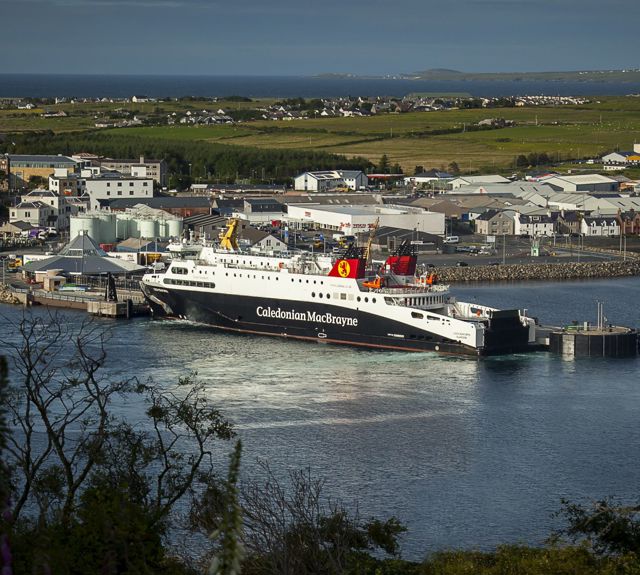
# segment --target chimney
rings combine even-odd
[[[140,164],[144,164],[145,163],[145,159],[143,155],[141,155],[140,158]]]

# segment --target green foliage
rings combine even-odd
[[[625,506],[608,499],[597,501],[587,506],[562,499],[562,508],[558,515],[563,517],[567,523],[567,527],[556,534],[556,537],[566,536],[573,541],[585,541],[599,554],[634,554],[640,557],[640,505]]]
[[[189,164],[193,176],[211,174],[212,179],[225,182],[233,182],[238,179],[251,177],[255,173],[263,174],[266,181],[284,182],[304,171],[322,169],[364,169],[371,164],[361,158],[347,159],[341,156],[324,152],[278,149],[268,150],[200,141],[169,140],[153,136],[153,130],[146,135],[134,135],[135,131],[123,129],[110,132],[92,131],[77,133],[54,134],[50,132],[15,135],[15,153],[54,154],[62,150],[68,154],[90,150],[94,153],[111,157],[128,158],[143,155],[150,158],[162,158],[167,162],[172,184],[182,188],[191,182]]]
[[[224,485],[224,493],[222,499],[222,516],[219,528],[210,535],[211,539],[219,542],[219,548],[213,558],[209,567],[209,575],[239,575],[241,571],[241,563],[244,556],[244,549],[241,542],[242,534],[242,511],[239,500],[238,483],[240,468],[240,462],[242,447],[239,439],[231,456],[227,480]]]
[[[215,440],[228,440],[234,435],[231,427],[207,399],[204,387],[194,374],[180,378],[175,390],[167,390],[135,380],[113,381],[101,374],[106,360],[104,344],[108,334],[94,321],[70,326],[56,316],[25,317],[11,329],[19,338],[0,342],[11,354],[14,380],[4,404],[19,432],[7,438],[7,455],[14,501],[11,520],[3,526],[9,529],[15,556],[20,558],[15,573],[27,573],[50,569],[58,573],[183,573],[179,563],[167,558],[169,532],[177,528],[175,508],[180,501],[187,500],[216,478],[212,455]],[[117,398],[147,406],[145,423],[132,423],[115,416],[110,407]]]
[[[388,157],[386,154],[383,154],[380,159],[376,167],[376,171],[379,173],[388,173],[390,168],[390,165]]]
[[[252,102],[252,99],[250,98],[238,95],[229,95],[231,96],[226,96],[219,98],[219,101],[234,102]]]

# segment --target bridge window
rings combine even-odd
[[[411,312],[411,317],[417,319],[423,319],[423,314],[418,312]]]

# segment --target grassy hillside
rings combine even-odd
[[[375,163],[386,153],[391,164],[398,163],[407,171],[412,171],[414,166],[445,167],[454,160],[464,172],[480,169],[510,169],[517,155],[544,152],[557,161],[592,157],[614,149],[628,149],[640,139],[640,97],[606,97],[582,106],[563,106],[457,110],[347,118],[323,118],[285,122],[259,121],[209,127],[184,125],[108,129],[100,132],[168,142],[204,142],[269,150],[284,150],[326,151],[351,157],[361,156]],[[75,105],[67,104],[63,107],[70,115],[65,118],[42,119],[37,110],[0,111],[0,132],[32,130],[75,131],[93,128],[96,114],[114,113],[114,104]],[[246,109],[257,103],[165,102],[156,104],[126,104],[128,110],[148,111],[160,116],[177,111],[239,107]],[[515,127],[478,131],[476,124],[485,118],[501,118],[515,122]]]

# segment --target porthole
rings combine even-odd
[[[329,299],[330,299],[330,295],[331,294],[327,293],[326,298]]]
[[[323,296],[322,292],[321,294],[320,292],[318,295],[319,298],[322,298]]]
[[[372,303],[376,303],[376,298],[372,298]]]
[[[365,303],[368,303],[368,297],[365,297],[364,300]]]
[[[316,296],[315,292],[313,292],[311,293],[312,297],[316,298],[314,297]]]
[[[359,296],[357,296],[357,302],[360,302],[361,301],[361,297]]]

